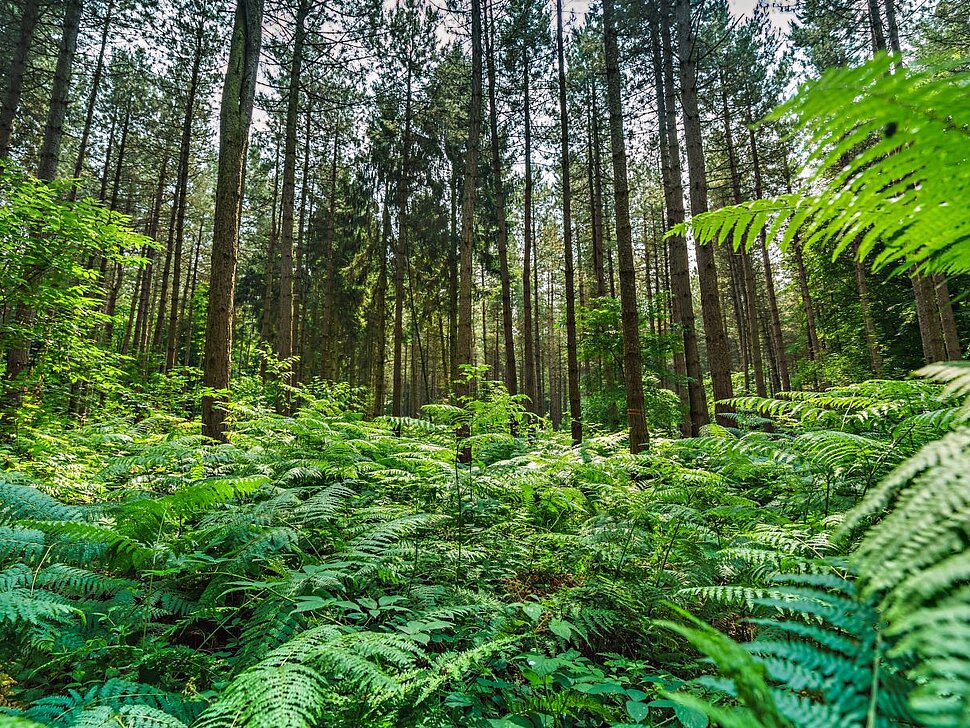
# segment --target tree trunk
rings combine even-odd
[[[705,157],[702,142],[702,134],[697,95],[697,40],[692,31],[690,0],[675,0],[680,62],[681,97],[690,187],[691,216],[695,216],[708,211],[708,201]],[[695,250],[700,284],[702,308],[709,365],[711,373],[716,413],[723,414],[731,410],[724,402],[733,396],[733,390],[727,344],[722,321],[718,280],[714,252],[710,245],[695,244]],[[729,424],[729,420],[722,417],[718,419],[723,426]]]
[[[280,223],[281,274],[280,278],[278,356],[281,362],[287,362],[293,355],[293,256],[295,205],[296,152],[305,32],[305,23],[309,8],[309,0],[300,0],[296,11],[293,46],[289,75],[285,124]],[[277,399],[277,411],[287,415],[290,410],[290,397],[286,393]]]
[[[391,219],[389,207],[387,203],[387,191],[385,190],[382,206],[382,221],[380,237],[380,254],[378,258],[379,269],[375,295],[375,326],[376,330],[375,347],[374,400],[372,413],[375,418],[384,412],[385,387],[386,335],[387,252],[387,247],[390,234]]]
[[[220,115],[220,143],[213,234],[213,242],[204,362],[204,384],[207,393],[203,397],[203,435],[221,441],[226,441],[226,419],[230,378],[235,280],[238,258],[239,227],[245,170],[246,152],[252,116],[262,33],[263,0],[237,0],[236,9]]]
[[[758,242],[761,254],[766,284],[765,290],[770,321],[771,345],[778,368],[778,376],[781,388],[787,391],[791,388],[790,377],[779,308],[777,298],[771,261],[763,228],[758,237]],[[752,160],[756,199],[763,199],[763,189],[760,156],[754,131],[752,110],[749,103],[746,119],[748,130],[748,137]]]
[[[861,314],[871,373],[875,376],[882,376],[882,365],[875,322],[872,312],[870,296],[863,263],[858,258],[859,241],[857,240],[854,246],[853,265]]]
[[[629,204],[629,192],[622,110],[621,83],[617,31],[614,16],[613,0],[603,0],[604,44],[614,183],[614,192],[621,304],[621,319],[623,334],[624,370],[631,454],[636,454],[649,445],[649,437],[645,417],[636,278]]]
[[[708,411],[699,354],[691,287],[687,244],[684,236],[671,236],[668,240],[669,288],[671,292],[671,313],[673,322],[681,327],[683,339],[683,364],[678,364],[677,360],[680,355],[675,350],[675,370],[687,376],[687,403],[689,414],[688,434],[697,435],[701,427],[708,423]],[[677,134],[672,48],[668,18],[655,18],[652,37],[655,83],[657,87],[658,113],[661,128],[660,141],[665,202],[668,228],[684,222],[685,216],[679,141]]]
[[[185,220],[187,208],[187,196],[195,102],[198,90],[204,45],[204,20],[200,18],[196,33],[195,53],[193,59],[180,144],[177,195],[175,202],[177,212],[175,222],[175,242],[172,258],[172,283],[164,371],[168,371],[175,367],[179,340],[179,290],[182,274],[181,267],[185,233]]]
[[[482,15],[481,0],[471,0],[472,16],[472,65],[471,94],[468,121],[468,130],[463,179],[463,197],[461,219],[461,243],[459,273],[458,340],[457,352],[459,364],[470,364],[472,359],[473,324],[472,319],[472,257],[474,242],[474,221],[476,197],[476,187],[482,107]],[[456,389],[459,397],[470,395],[469,382],[463,377],[459,377]],[[463,444],[459,453],[459,462],[471,463],[471,447]],[[459,428],[457,435],[460,441],[468,437],[469,431],[467,424]]]
[[[401,165],[399,173],[397,195],[398,235],[395,240],[394,259],[394,274],[393,278],[395,301],[393,339],[392,415],[396,417],[402,417],[403,391],[404,387],[403,370],[404,363],[403,340],[403,320],[405,301],[404,285],[407,268],[406,250],[408,189],[408,183],[411,137],[411,121],[413,96],[412,81],[413,71],[409,53],[407,63],[405,111]]]
[[[46,124],[44,137],[39,156],[38,179],[52,181],[56,175],[68,106],[68,96],[77,45],[77,41],[82,11],[82,0],[66,0],[65,13],[62,30],[62,37],[53,82],[49,111]]]
[[[539,409],[535,368],[536,364],[535,341],[533,329],[532,282],[533,233],[532,229],[533,201],[531,118],[530,65],[528,43],[523,45],[523,86],[525,169],[524,194],[523,229],[524,240],[522,281],[523,299],[523,367],[522,376],[524,393],[529,399],[527,406],[529,412],[538,415]]]
[[[565,294],[567,345],[567,383],[570,412],[570,428],[573,444],[578,446],[582,441],[582,420],[579,381],[578,352],[577,332],[576,328],[571,209],[571,195],[569,171],[569,134],[567,105],[562,10],[562,0],[556,0],[556,12],[560,131],[560,159],[562,182],[562,214],[565,274]]]
[[[12,137],[13,127],[21,97],[28,56],[39,17],[40,0],[25,0],[22,8],[21,19],[17,40],[9,67],[7,83],[0,112],[0,160],[5,160],[9,155]]]
[[[913,269],[910,274],[914,289],[919,327],[923,348],[925,363],[932,363],[946,359],[946,354],[943,330],[936,295],[933,284],[929,278]]]
[[[114,6],[114,0],[108,0],[101,37],[99,51],[91,82],[91,87],[86,108],[85,119],[74,169],[74,178],[79,179],[82,173],[95,110],[104,68],[105,57]],[[72,198],[77,192],[76,185],[72,191]]]
[[[502,307],[502,322],[504,345],[504,382],[509,393],[513,395],[518,393],[515,347],[513,336],[513,315],[508,258],[508,235],[506,215],[505,194],[501,155],[498,133],[496,99],[496,89],[494,49],[494,18],[489,15],[489,23],[487,63],[489,106],[489,123],[492,171],[495,199],[497,230],[497,240],[500,268]]]
[[[946,357],[949,361],[962,359],[962,352],[946,277],[941,274],[936,274],[932,279],[935,289],[937,301],[942,323]]]

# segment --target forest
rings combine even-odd
[[[970,302],[970,7],[948,0],[0,0],[0,728],[636,728],[970,727]]]

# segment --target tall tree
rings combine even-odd
[[[700,115],[698,104],[698,82],[697,78],[698,52],[697,35],[693,32],[690,0],[675,0],[675,9],[680,67],[681,105],[682,109],[687,162],[690,182],[690,204],[692,217],[708,211],[707,174]],[[697,244],[695,248],[700,285],[702,310],[710,371],[716,412],[723,413],[730,409],[724,402],[733,396],[728,348],[723,323],[714,250],[711,246]]]
[[[22,7],[16,45],[9,67],[0,114],[0,160],[6,159],[9,154],[14,122],[20,103],[29,52],[32,44],[40,13],[40,0],[25,0]]]
[[[564,251],[566,324],[567,338],[567,383],[570,412],[570,429],[573,445],[582,443],[582,416],[579,380],[578,347],[575,305],[575,289],[572,232],[569,133],[563,28],[562,0],[556,0],[556,28],[558,71],[558,84],[560,139],[560,164],[562,193],[562,235]]]
[[[504,354],[504,380],[508,392],[513,395],[518,393],[515,348],[513,336],[513,314],[509,268],[508,243],[508,225],[506,215],[505,187],[497,118],[495,52],[495,22],[489,1],[487,44],[487,66],[489,109],[489,124],[492,176],[497,228],[497,243],[499,256],[501,287]]]
[[[287,87],[286,117],[284,127],[284,147],[282,185],[280,205],[280,227],[281,273],[280,280],[278,357],[285,363],[293,354],[294,328],[293,285],[293,259],[295,203],[296,151],[305,38],[306,34],[306,21],[310,6],[309,0],[298,0],[294,20],[294,33]],[[284,396],[279,399],[278,406],[281,412],[289,411],[289,398]]]
[[[226,438],[226,420],[230,379],[236,269],[238,261],[239,228],[247,148],[252,117],[262,34],[263,0],[237,0],[220,116],[220,139],[209,294],[203,367],[206,392],[203,397],[203,435],[223,442]]]
[[[618,252],[626,398],[631,453],[636,454],[649,443],[645,417],[638,307],[636,285],[636,272],[633,249],[621,89],[621,77],[616,22],[614,15],[613,0],[602,0],[607,87],[612,153],[617,246]]]

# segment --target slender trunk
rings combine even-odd
[[[404,284],[407,267],[406,250],[406,239],[408,227],[407,214],[408,194],[408,178],[410,171],[411,122],[413,95],[412,83],[413,71],[409,53],[407,63],[406,90],[402,156],[398,180],[397,199],[398,233],[395,240],[394,259],[394,274],[393,278],[395,301],[393,339],[392,415],[393,417],[402,417],[404,380],[403,375],[404,358],[403,343],[403,323],[405,300]]]
[[[946,277],[941,274],[936,274],[933,279],[937,301],[942,323],[946,357],[949,360],[957,360],[962,358],[962,352]]]
[[[915,294],[917,313],[925,361],[931,363],[944,360],[946,356],[944,338],[937,300],[933,284],[929,278],[913,270],[911,276]]]
[[[739,260],[742,276],[740,289],[744,302],[744,308],[738,321],[744,352],[746,385],[748,377],[747,361],[749,352],[754,375],[757,395],[763,397],[767,395],[761,346],[757,325],[757,294],[753,269],[749,251],[743,248],[739,252]],[[722,109],[722,113],[734,204],[741,204],[742,197],[736,152],[731,131],[727,93],[722,72],[720,77]],[[755,196],[760,199],[760,190]]]
[[[565,294],[567,345],[567,382],[570,411],[570,428],[573,444],[578,446],[582,441],[582,419],[579,383],[578,348],[576,325],[571,210],[571,195],[569,171],[569,134],[567,106],[562,11],[562,0],[556,0],[557,55],[558,59],[558,86],[560,121],[560,162],[562,189],[562,215],[565,273]]]
[[[874,317],[872,311],[871,300],[863,262],[858,258],[859,240],[857,239],[853,247],[853,265],[861,314],[871,373],[878,378],[882,373],[882,365]]]
[[[459,365],[472,363],[472,257],[474,241],[474,218],[476,198],[476,187],[482,107],[482,15],[481,0],[471,0],[472,16],[472,83],[468,120],[468,132],[463,179],[463,199],[461,219],[461,246],[459,272],[458,351]],[[470,392],[469,384],[464,377],[460,377],[456,389],[459,396],[468,396]],[[459,453],[459,462],[471,463],[471,447],[463,444]],[[457,435],[460,440],[468,437],[469,429],[467,424],[460,427]]]
[[[178,179],[178,192],[175,202],[176,209],[175,228],[175,242],[172,258],[172,276],[171,299],[168,317],[168,328],[164,369],[168,371],[175,366],[179,339],[179,290],[182,274],[182,253],[184,245],[188,184],[195,102],[198,91],[204,47],[204,21],[200,18],[196,33],[196,42],[187,97],[180,144]]]
[[[389,207],[387,203],[387,191],[385,190],[382,206],[382,221],[380,239],[380,253],[378,257],[378,276],[375,294],[375,326],[376,330],[375,343],[375,360],[373,416],[378,416],[384,412],[385,386],[386,338],[386,303],[387,281],[387,248],[390,235],[391,219]]]
[[[245,170],[245,161],[252,116],[262,31],[263,0],[238,0],[236,9],[220,115],[220,143],[213,234],[213,244],[204,361],[204,384],[208,393],[203,398],[203,434],[217,440],[226,441],[226,419],[230,379],[235,281],[238,258],[239,229]]]
[[[27,61],[39,17],[40,0],[25,0],[22,10],[17,40],[9,68],[7,82],[0,113],[0,160],[5,160],[9,155],[14,121],[19,107]]]
[[[497,240],[500,268],[502,304],[502,323],[504,343],[504,380],[508,392],[513,395],[518,393],[515,347],[513,336],[513,315],[508,257],[508,235],[506,213],[504,183],[497,122],[494,33],[494,19],[489,13],[489,23],[487,63],[489,106],[489,121],[492,173],[493,178],[497,224]]]
[[[613,0],[603,0],[604,43],[613,168],[617,247],[618,251],[623,344],[628,426],[630,430],[630,452],[636,454],[647,446],[649,440],[644,411],[644,399],[635,267],[629,204],[629,192],[622,111],[621,84],[617,31],[614,17]]]
[[[337,192],[337,179],[339,140],[339,134],[335,132],[331,165],[329,190],[330,196],[325,237],[325,276],[324,305],[322,325],[323,335],[322,370],[325,379],[336,379],[336,340],[334,322],[336,318],[335,302],[336,282],[336,255],[335,250],[336,238]]]
[[[695,216],[708,211],[708,198],[705,157],[702,142],[702,133],[697,94],[697,40],[692,31],[690,0],[675,0],[680,68],[681,97],[687,158],[690,181],[690,195],[691,215]],[[701,293],[701,299],[709,366],[711,373],[716,413],[723,414],[731,410],[724,402],[733,396],[727,344],[722,322],[719,287],[714,252],[710,245],[696,244],[695,249]],[[720,424],[729,425],[729,419],[719,417]]]
[[[74,170],[74,178],[79,179],[82,173],[93,122],[94,115],[103,75],[105,58],[115,0],[108,0],[100,42],[99,51],[91,82],[91,87],[87,103],[84,123]],[[77,188],[72,189],[72,198],[76,195]]]
[[[263,347],[269,347],[272,337],[272,328],[274,305],[274,288],[276,273],[276,260],[280,227],[278,214],[279,208],[280,156],[280,139],[277,135],[275,151],[273,193],[271,208],[270,228],[267,244],[263,285],[262,309],[260,321],[260,339]],[[260,377],[264,384],[267,380],[267,356],[263,355],[260,359]]]
[[[291,374],[294,385],[303,380],[305,343],[305,324],[304,311],[306,296],[306,255],[305,238],[308,215],[308,206],[310,187],[310,159],[312,110],[308,98],[305,116],[305,125],[301,188],[295,258],[293,306],[294,314],[294,355],[298,357]]]
[[[760,249],[766,284],[765,291],[769,317],[771,337],[770,342],[778,368],[778,376],[781,388],[787,391],[791,388],[790,377],[779,306],[777,301],[772,262],[763,228],[758,237],[758,244]],[[748,138],[752,159],[756,199],[763,199],[763,188],[760,155],[753,124],[754,120],[751,107],[749,102],[746,119],[748,130]]]
[[[700,361],[691,287],[687,244],[684,236],[671,236],[668,240],[669,289],[671,293],[671,316],[673,323],[681,328],[683,339],[683,355],[675,350],[675,371],[687,377],[687,404],[689,415],[687,434],[698,435],[699,429],[708,423],[708,411]],[[654,18],[652,38],[655,81],[661,130],[660,141],[665,203],[667,214],[666,224],[668,228],[684,222],[685,215],[679,140],[677,134],[672,46],[667,18]]]
[[[66,0],[61,42],[53,82],[50,105],[46,124],[44,137],[39,156],[38,179],[52,181],[56,175],[68,106],[68,96],[77,46],[77,40],[82,12],[82,0]]]
[[[522,376],[524,393],[529,399],[527,406],[531,413],[538,414],[539,410],[535,368],[536,364],[535,341],[533,330],[532,284],[531,278],[532,274],[533,239],[532,230],[533,200],[531,121],[530,66],[528,43],[523,45],[523,89],[525,165],[523,228],[524,237],[522,282],[523,298],[523,367]]]
[[[285,124],[280,220],[280,271],[278,356],[281,362],[289,361],[293,353],[293,252],[295,205],[295,181],[297,132],[302,76],[303,52],[305,37],[305,22],[309,9],[309,0],[301,0],[296,11],[293,47],[289,75]],[[290,408],[289,396],[282,396],[277,403],[277,409],[282,413],[288,413]]]
[[[815,315],[815,308],[809,285],[807,271],[804,261],[801,244],[797,240],[791,245],[795,259],[799,285],[806,316],[806,323],[809,358],[816,363],[821,350]]]
[[[595,81],[591,81],[590,86],[590,139],[592,174],[592,187],[591,191],[592,203],[593,253],[594,274],[596,281],[596,297],[602,297],[606,295],[606,275],[604,263],[603,179],[601,161],[601,143],[599,129],[599,116]]]

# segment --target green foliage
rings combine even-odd
[[[0,173],[0,298],[7,314],[0,332],[0,351],[18,348],[28,351],[28,369],[13,386],[44,394],[49,403],[63,407],[70,383],[85,382],[101,392],[115,391],[123,375],[122,360],[110,346],[103,346],[99,335],[107,320],[103,310],[103,287],[98,262],[103,258],[106,266],[124,262],[128,267],[142,262],[132,251],[140,251],[150,240],[131,231],[127,218],[92,199],[71,200],[72,181],[42,182],[5,164]],[[18,413],[22,418],[33,411],[27,408]]]
[[[806,247],[834,240],[834,257],[858,242],[857,256],[862,260],[875,250],[875,266],[897,265],[904,269],[915,263],[929,270],[961,274],[970,268],[966,244],[967,212],[951,200],[968,186],[967,139],[970,122],[964,101],[970,77],[943,66],[894,67],[894,59],[884,55],[862,66],[833,68],[804,86],[795,96],[772,114],[772,120],[791,116],[806,151],[804,170],[808,178],[805,191],[744,203],[694,217],[689,225],[700,241],[731,242],[735,248],[752,245],[759,234],[766,230],[769,241],[778,238],[784,247],[797,237]]]

